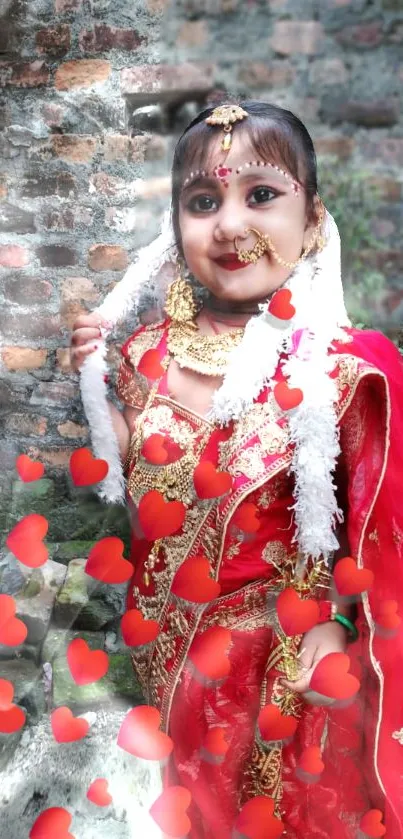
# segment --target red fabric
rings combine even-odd
[[[367,602],[358,605],[359,640],[347,649],[352,661],[351,670],[361,679],[361,689],[355,701],[346,707],[330,710],[304,704],[295,737],[283,750],[281,807],[286,839],[357,839],[361,819],[368,809],[379,808],[383,812],[387,839],[403,839],[403,746],[393,734],[403,728],[403,696],[397,675],[403,672],[403,624],[388,638],[375,620],[384,601],[396,600],[398,612],[403,619],[403,519],[401,483],[403,479],[403,370],[400,355],[390,342],[377,332],[351,330],[352,343],[335,345],[335,352],[352,355],[375,367],[365,374],[341,423],[342,456],[339,473],[346,476],[347,517],[350,552],[361,567],[372,569],[376,577]],[[266,661],[278,642],[270,625],[254,629],[239,628],[231,630],[230,675],[221,683],[211,684],[186,663],[174,694],[168,729],[174,743],[174,752],[166,771],[165,784],[184,784],[193,793],[189,815],[193,824],[188,839],[232,839],[235,819],[248,794],[247,768],[250,762],[257,719],[261,702],[261,686],[266,684],[268,703],[278,671],[273,666],[265,675]],[[230,526],[225,537],[224,556],[218,579],[229,610],[242,608],[245,586],[270,584],[273,567],[262,559],[262,548],[270,541],[279,543],[291,555],[293,526],[289,508],[292,497],[292,482],[284,471],[273,480],[278,482],[275,494],[261,514],[261,527],[255,537],[241,541],[237,551],[232,551],[238,531]],[[135,570],[128,597],[128,609],[137,607],[134,585],[145,595],[141,571],[151,545],[136,536],[136,513],[132,504],[134,527],[132,553]],[[326,767],[318,780],[308,783],[295,773],[305,747],[323,744],[322,758]],[[215,727],[224,727],[229,748],[222,762],[217,762],[204,749],[206,733]],[[213,606],[205,609],[195,637],[195,642],[211,622]],[[203,458],[216,458],[221,431],[209,444]],[[259,503],[260,490],[247,497],[248,502]]]

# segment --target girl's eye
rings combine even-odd
[[[210,196],[205,194],[199,194],[190,199],[187,205],[187,209],[193,212],[205,212],[213,209],[215,204],[216,204],[216,200]]]
[[[272,200],[279,194],[272,189],[266,186],[259,186],[252,191],[250,198],[251,204],[258,203],[264,203]],[[253,198],[257,199],[255,201],[251,200]]]

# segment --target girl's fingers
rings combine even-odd
[[[86,344],[90,341],[101,337],[101,332],[100,327],[93,326],[91,327],[82,327],[78,329],[74,330],[71,336],[71,345],[75,347],[79,347]]]
[[[96,344],[88,344],[81,346],[75,350],[70,350],[71,358],[71,363],[74,369],[79,370],[86,356],[87,356],[93,352],[98,348],[99,344],[95,343]]]

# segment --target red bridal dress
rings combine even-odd
[[[333,344],[334,372],[338,390],[337,412],[342,450],[336,480],[346,515],[350,552],[359,569],[374,572],[374,583],[357,598],[359,640],[349,645],[350,673],[359,678],[360,689],[351,700],[331,706],[310,705],[280,682],[292,673],[302,635],[281,623],[275,605],[284,589],[294,589],[299,598],[321,600],[325,615],[330,576],[323,565],[309,568],[303,579],[297,573],[293,512],[293,479],[289,472],[292,455],[286,415],[267,388],[239,421],[221,429],[171,399],[167,389],[167,321],[138,329],[123,345],[117,388],[120,400],[141,410],[127,460],[127,494],[132,523],[131,560],[134,568],[126,608],[140,610],[144,619],[159,622],[156,640],[131,649],[132,661],[147,702],[160,710],[161,728],[171,736],[174,747],[164,771],[164,785],[180,785],[191,792],[189,839],[232,839],[240,836],[298,839],[349,839],[381,835],[384,824],[387,839],[403,839],[403,628],[403,499],[403,375],[400,354],[384,336],[373,331],[347,330],[349,342]],[[249,812],[249,827],[242,815],[253,800],[269,803],[269,810]],[[336,691],[347,675],[336,668],[330,675]]]

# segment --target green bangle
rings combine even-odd
[[[338,622],[342,625],[347,629],[348,629],[351,636],[351,641],[355,641],[359,638],[359,633],[356,626],[346,617],[342,614],[336,613],[333,619]]]

